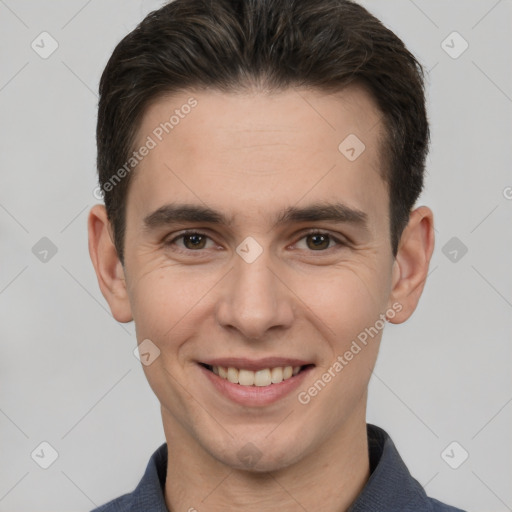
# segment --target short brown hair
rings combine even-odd
[[[174,0],[150,14],[117,45],[105,68],[100,81],[97,132],[97,163],[99,179],[119,258],[124,263],[123,245],[126,218],[126,201],[131,172],[112,186],[106,187],[114,173],[124,165],[130,157],[143,115],[149,104],[165,94],[196,88],[233,92],[259,84],[273,91],[297,86],[332,92],[342,89],[350,83],[361,84],[370,92],[382,113],[386,140],[382,148],[383,162],[382,177],[388,185],[390,202],[390,227],[392,252],[396,255],[401,234],[408,221],[410,212],[422,190],[425,161],[429,142],[429,129],[425,106],[423,69],[401,40],[363,7],[353,1],[345,0]]]

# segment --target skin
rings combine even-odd
[[[138,164],[128,193],[124,266],[119,262],[103,204],[94,206],[89,213],[89,249],[102,292],[118,322],[135,321],[138,344],[148,338],[162,351],[157,359],[143,370],[160,403],[169,455],[164,497],[169,511],[242,509],[246,511],[346,510],[361,491],[370,475],[365,420],[368,384],[378,352],[382,330],[307,404],[298,403],[297,392],[309,389],[350,347],[353,340],[397,303],[401,309],[389,321],[401,324],[414,312],[423,289],[434,245],[433,212],[423,205],[412,211],[395,259],[390,246],[388,189],[380,174],[383,164],[378,141],[383,129],[375,102],[362,88],[352,86],[329,96],[316,90],[292,89],[270,94],[259,91],[227,94],[214,91],[190,91],[158,100],[147,109],[138,133],[137,147],[175,110],[193,96],[199,104]],[[256,359],[268,356],[295,357],[315,364],[299,390],[265,407],[240,406],[219,394],[201,372],[196,361],[232,356]],[[305,206],[318,202],[342,202],[367,214],[367,229],[348,223],[312,221],[274,225],[275,214],[288,206]],[[234,219],[230,225],[182,222],[145,231],[142,219],[163,205],[175,201],[213,208]],[[337,147],[351,132],[364,142],[366,149],[355,161],[349,161]],[[246,263],[235,250],[248,235],[254,238],[264,251],[253,263]],[[261,454],[256,466],[248,466],[236,454],[250,442]],[[194,229],[208,236],[199,250],[186,238],[175,238],[185,229]],[[305,230],[313,227],[332,236],[318,249]]]

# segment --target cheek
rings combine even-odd
[[[386,280],[380,277],[383,273],[370,268],[352,265],[346,265],[324,275],[318,275],[313,279],[297,279],[296,287],[298,296],[302,298],[307,306],[304,310],[313,312],[312,317],[327,338],[331,340],[331,345],[337,352],[353,339],[367,327],[374,325],[380,314],[384,312],[387,303]]]
[[[217,274],[210,272],[201,272],[198,267],[188,269],[180,268],[168,263],[154,262],[150,265],[142,265],[137,277],[133,279],[130,288],[131,304],[139,342],[146,338],[151,339],[155,344],[167,347],[174,340],[184,340],[193,328],[193,318],[208,302],[208,293],[213,290],[218,279]]]

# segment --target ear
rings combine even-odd
[[[399,324],[408,319],[416,309],[427,278],[429,266],[434,247],[434,240],[433,213],[428,207],[422,206],[411,212],[409,221],[402,234],[392,271],[392,289],[389,300],[388,307],[397,302],[402,308],[393,308],[396,312],[395,316],[388,319],[392,323]]]
[[[97,204],[89,211],[88,225],[89,252],[97,277],[101,292],[109,304],[112,314],[117,321],[125,323],[133,320],[129,299],[127,292],[124,270],[117,253],[113,240],[110,222],[104,205]]]

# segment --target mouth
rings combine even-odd
[[[226,358],[197,362],[201,372],[211,386],[216,396],[220,396],[238,405],[260,408],[270,406],[288,397],[305,382],[315,365],[307,361],[295,359],[276,357],[269,357],[257,360],[242,358]]]
[[[198,363],[205,369],[232,384],[236,384],[247,387],[266,387],[279,384],[292,378],[313,367],[313,364],[294,365],[290,364],[285,364],[281,366],[274,365],[266,367],[262,366],[258,369],[240,368],[233,365],[229,365]]]

